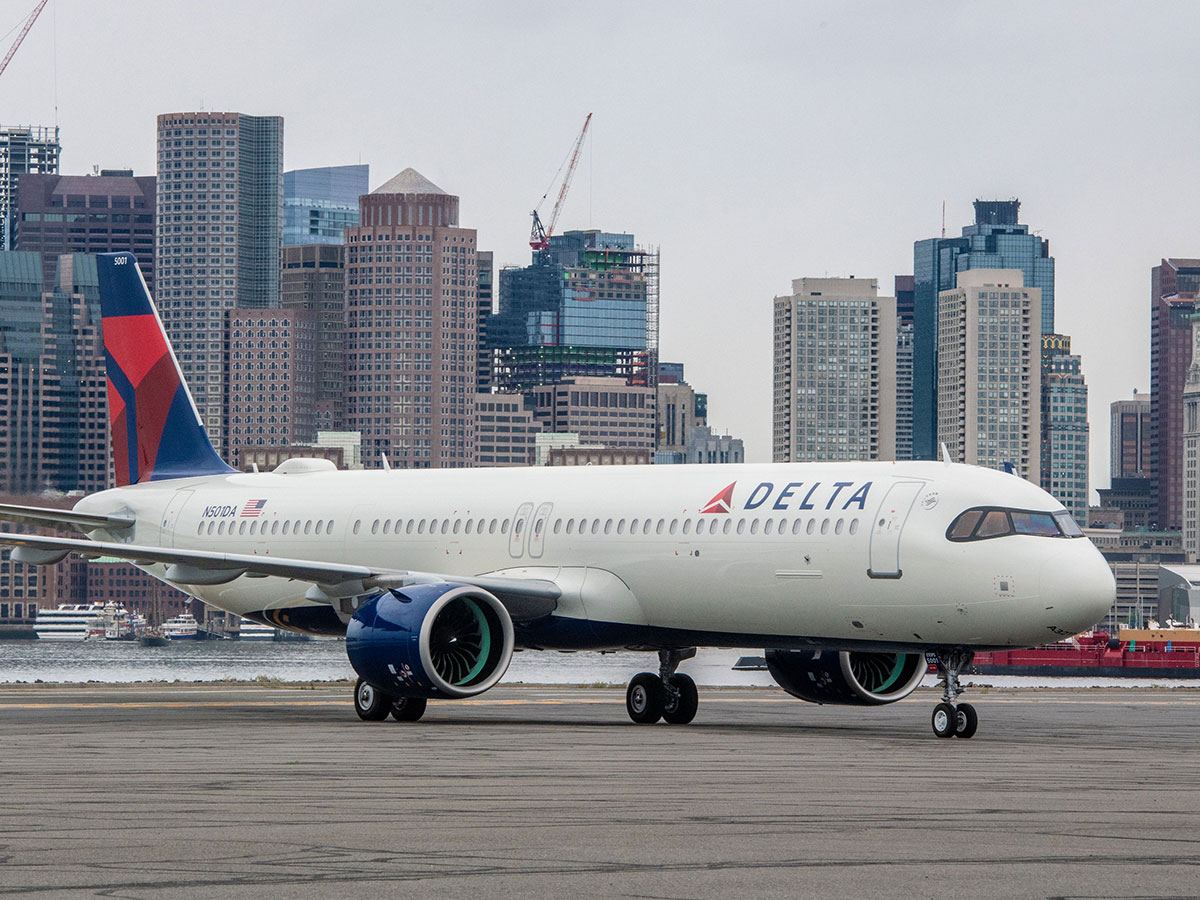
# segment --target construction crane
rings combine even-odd
[[[589,113],[574,144],[564,178],[547,227],[543,227],[538,211],[549,195],[549,187],[532,213],[532,225],[530,237],[530,247],[536,251],[543,251],[549,248],[549,239],[553,233],[576,168],[592,114]],[[558,171],[562,171],[561,164]],[[554,178],[558,177],[557,171]]]
[[[10,61],[37,19],[48,0],[40,0],[29,16],[22,29],[0,64],[0,75],[5,70]]]

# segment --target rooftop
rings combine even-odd
[[[447,193],[411,167],[404,170],[374,190],[372,194],[430,194],[445,195]]]

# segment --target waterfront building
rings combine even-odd
[[[1151,462],[1151,400],[1148,394],[1137,395],[1131,399],[1114,401],[1110,404],[1110,473],[1113,478],[1149,477]]]
[[[227,344],[229,349],[229,464],[239,468],[244,450],[311,443],[316,439],[317,318],[311,310],[275,308],[271,309],[235,309],[230,312]]]
[[[365,464],[377,467],[384,453],[394,468],[462,467],[473,465],[477,333],[478,329],[476,231],[459,225],[459,197],[448,194],[410,167],[360,199],[360,225],[347,229],[346,264],[346,426],[362,433]]]
[[[58,174],[60,152],[59,127],[9,126],[0,128],[0,251],[16,250],[19,225],[17,213],[19,205],[19,182],[23,176],[31,174]]]
[[[156,196],[156,304],[206,429],[218,452],[228,453],[226,364],[224,339],[229,311],[238,308],[268,308],[279,304],[280,254],[282,222],[282,171],[283,119],[276,116],[251,116],[235,112],[180,112],[157,116],[158,178]]]
[[[895,297],[879,297],[877,280],[849,278],[803,278],[792,281],[793,293],[774,299],[773,461],[778,462],[845,460],[890,460],[895,458],[896,330]]]
[[[974,201],[975,223],[962,229],[962,237],[918,240],[914,245],[913,318],[913,459],[933,459],[937,457],[938,337],[938,299],[941,292],[955,288],[957,273],[978,269],[1020,269],[1026,287],[1038,289],[1041,295],[1040,328],[1043,333],[1054,333],[1054,259],[1049,253],[1049,241],[1030,233],[1028,225],[1018,223],[1020,202],[1016,199],[1007,201]]]
[[[1193,358],[1192,333],[1192,318],[1196,311],[1196,298],[1200,288],[1200,259],[1165,258],[1152,270],[1151,287],[1151,453],[1150,470],[1155,500],[1155,524],[1162,529],[1177,530],[1182,524],[1183,390]]]
[[[1037,483],[1041,477],[1040,328],[1041,299],[1038,287],[1025,287],[1020,270],[981,270],[959,271],[956,288],[939,294],[938,442],[946,445],[953,461],[1000,469],[1011,465],[1019,475]]]
[[[282,251],[283,266],[280,278],[280,306],[285,309],[304,310],[311,314],[316,326],[316,427],[320,430],[342,430],[345,426],[344,387],[345,359],[345,280],[344,251],[342,246],[329,244],[306,244],[284,247]]]
[[[303,245],[343,245],[345,229],[359,224],[359,197],[369,192],[369,165],[361,164],[291,170],[283,173],[283,221],[282,242],[284,247]]]
[[[52,283],[59,256],[69,253],[103,253],[128,251],[133,253],[152,296],[155,291],[155,215],[156,209],[155,176],[134,176],[132,170],[105,170],[91,176],[66,176],[54,174],[29,174],[21,177],[15,249],[42,253],[44,282]]]
[[[1089,428],[1087,416],[1087,386],[1081,368],[1081,357],[1071,354],[1070,337],[1063,335],[1043,334],[1041,341],[1041,486],[1059,501],[1078,522],[1087,522],[1089,475]]]
[[[1121,511],[1124,527],[1128,529],[1148,529],[1155,520],[1157,512],[1154,499],[1151,480],[1146,475],[1128,478],[1111,478],[1111,488],[1098,490],[1101,508]]]
[[[712,428],[706,425],[692,425],[689,430],[682,461],[687,464],[730,464],[743,463],[745,459],[743,440],[729,435],[714,434]]]

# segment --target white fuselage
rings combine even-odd
[[[1114,586],[1108,567],[1089,540],[1020,535],[962,543],[948,541],[946,527],[966,508],[985,506],[1059,512],[1062,506],[1034,485],[1010,475],[962,465],[917,462],[382,471],[237,474],[162,481],[107,491],[81,500],[79,511],[133,514],[135,528],[92,536],[134,544],[364,565],[459,576],[497,574],[555,581],[564,591],[553,617],[571,625],[621,626],[675,631],[728,646],[763,646],[766,638],[809,638],[837,645],[900,645],[1029,646],[1077,632],[1100,620],[1113,600]],[[236,615],[309,607],[306,582],[243,576],[224,585],[178,587]],[[145,569],[161,578],[166,567],[146,564]],[[625,627],[613,644],[629,644]],[[728,504],[717,501],[732,482]]]

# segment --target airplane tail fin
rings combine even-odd
[[[101,303],[103,340],[106,357],[107,385],[112,449],[118,486],[172,478],[233,472],[213,449],[132,252],[98,255],[97,262]]]

